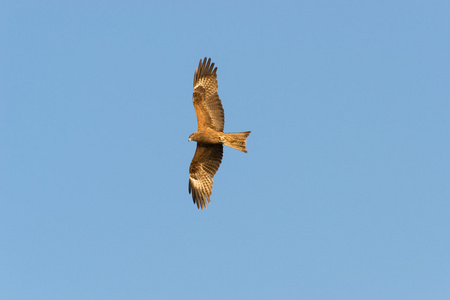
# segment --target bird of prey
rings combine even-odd
[[[219,167],[223,156],[223,144],[246,153],[246,140],[251,132],[224,133],[224,111],[217,92],[218,88],[216,69],[211,61],[205,57],[199,64],[194,74],[194,79],[193,102],[197,117],[198,128],[197,132],[193,133],[189,136],[189,141],[197,141],[197,147],[189,169],[189,193],[192,193],[193,202],[197,207],[202,209],[207,207],[207,202],[210,203],[210,199],[213,183],[213,178]]]

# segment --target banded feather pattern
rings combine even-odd
[[[192,192],[193,200],[197,207],[202,209],[207,207],[207,203],[210,203],[210,199],[213,183],[213,178],[217,171],[221,163],[223,155],[223,146],[220,144],[208,144],[198,143],[195,154],[190,166],[189,187],[189,193]]]
[[[217,76],[216,72],[218,67],[214,68],[214,63],[211,63],[211,59],[206,60],[206,58],[202,61],[201,59],[198,67],[195,71],[194,78],[194,86],[193,99],[194,105],[197,115],[198,127],[199,129],[205,126],[207,126],[217,131],[224,131],[224,110],[221,101],[217,92],[218,89]]]

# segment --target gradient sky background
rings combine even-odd
[[[446,1],[71,1],[2,1],[0,8],[0,141],[0,299],[450,299],[450,3]],[[200,58],[211,57],[218,68],[219,93],[225,109],[225,131],[251,131],[247,155],[230,148],[224,149],[224,160],[215,178],[212,201],[207,210],[198,210],[188,192],[188,168],[197,144],[186,140],[197,129],[192,99],[192,79]]]

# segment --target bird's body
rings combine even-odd
[[[231,147],[246,153],[246,140],[250,132],[228,133],[224,133],[224,111],[219,97],[217,92],[218,88],[216,71],[217,71],[210,59],[200,60],[199,67],[195,70],[194,79],[193,103],[197,116],[198,130],[189,136],[189,141],[197,141],[197,148],[189,170],[189,193],[192,193],[193,201],[197,204],[198,208],[206,208],[209,202],[213,183],[212,179],[219,168],[223,155],[223,145]]]
[[[213,129],[207,127],[203,129],[194,133],[190,136],[190,140],[202,143],[208,143],[212,144],[219,143],[220,141],[220,134],[222,134],[222,132],[217,131]]]

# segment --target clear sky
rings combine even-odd
[[[0,16],[0,299],[450,299],[450,1],[1,1]],[[215,178],[212,198],[207,210],[198,210],[188,192],[188,168],[197,144],[187,139],[197,126],[192,100],[193,74],[200,58],[211,57],[218,68],[219,94],[225,109],[225,131],[252,131],[247,143],[248,155],[226,147],[222,164]]]

